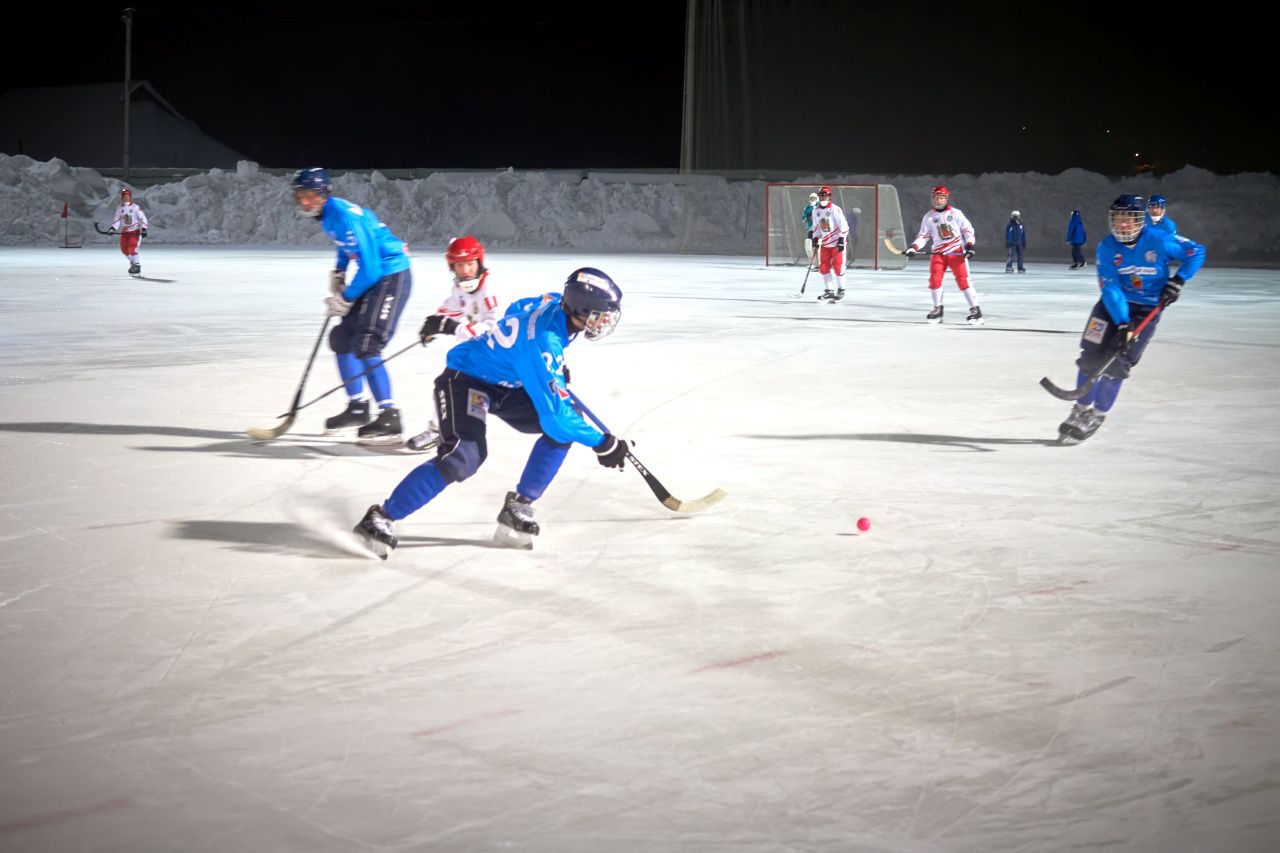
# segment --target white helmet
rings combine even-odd
[[[810,194],[809,199],[809,204],[816,204],[819,200],[818,196],[816,192]]]
[[[1016,219],[1020,217],[1020,211],[1018,210],[1012,210],[1010,214],[1012,218]]]

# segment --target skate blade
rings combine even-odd
[[[502,524],[498,524],[493,537],[495,542],[502,547],[517,549],[531,550],[533,546],[533,538],[531,534],[521,532]]]
[[[366,446],[386,446],[391,445],[400,446],[404,442],[401,434],[392,435],[363,437],[357,437],[357,443]]]
[[[371,539],[363,534],[358,528],[352,532],[352,540],[357,547],[363,550],[369,555],[374,556],[386,562],[392,549],[384,543],[377,540]]]
[[[967,323],[972,326],[978,326],[985,325],[985,320],[980,318],[980,319],[971,320],[967,320]]]
[[[939,319],[929,319],[925,322],[932,325],[938,325],[942,323],[942,321],[939,317]]]
[[[439,443],[438,439],[428,441],[421,443],[416,443],[412,438],[404,443],[405,448],[412,451],[419,452],[423,452],[431,450],[437,447]]]

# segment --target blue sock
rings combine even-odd
[[[374,368],[367,376],[370,388],[374,398],[382,409],[393,407],[393,400],[391,392],[391,385],[388,372],[383,365],[383,361],[380,354],[362,359],[362,370],[368,370]]]
[[[1077,404],[1083,407],[1092,405],[1097,396],[1099,391],[1100,383],[1106,380],[1100,380],[1090,388],[1089,392],[1077,401]],[[1078,370],[1077,387],[1084,384],[1088,380],[1090,375],[1083,370]]]
[[[364,379],[360,375],[365,368],[353,353],[337,353],[336,357],[338,369],[349,397],[354,400],[362,395],[364,388]]]
[[[530,454],[517,488],[519,494],[531,500],[539,499],[555,477],[564,461],[572,444],[558,444],[544,435],[537,440]]]
[[[1096,395],[1095,408],[1100,412],[1104,413],[1109,412],[1113,405],[1124,381],[1123,379],[1113,379],[1103,377],[1096,387]]]
[[[448,483],[433,460],[419,466],[409,473],[393,491],[391,495],[383,504],[384,511],[394,520],[403,519],[428,503],[447,487]]]

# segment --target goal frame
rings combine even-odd
[[[765,183],[764,250],[765,266],[797,266],[796,258],[789,252],[780,256],[776,251],[771,253],[770,232],[773,214],[774,193],[777,188],[794,188],[804,193],[817,192],[820,187],[831,187],[834,196],[838,196],[839,189],[870,190],[874,201],[869,212],[864,208],[859,217],[859,234],[861,239],[865,228],[874,228],[869,246],[870,256],[864,259],[871,269],[899,268],[905,264],[884,249],[882,238],[902,233],[901,207],[899,203],[896,220],[892,222],[883,221],[887,211],[882,209],[882,192],[891,192],[896,200],[897,194],[896,186],[882,183],[800,182],[777,181]]]

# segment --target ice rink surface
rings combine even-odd
[[[603,470],[579,447],[537,507],[544,532],[532,553],[492,548],[494,520],[532,442],[494,423],[486,467],[398,526],[403,544],[386,563],[349,554],[340,537],[425,457],[321,436],[323,418],[343,408],[340,393],[307,410],[278,442],[255,445],[243,430],[278,423],[320,327],[330,253],[322,249],[149,247],[136,281],[115,249],[1,249],[0,536],[0,850],[9,851],[954,851],[1274,851],[1280,844],[1280,459],[1280,272],[1215,269],[1212,258],[1171,309],[1100,433],[1077,448],[1052,444],[1068,406],[1037,386],[1041,376],[1074,385],[1078,337],[1097,294],[1094,272],[1038,263],[1016,276],[994,261],[974,265],[988,325],[964,327],[964,301],[948,279],[945,325],[927,326],[926,264],[895,272],[852,271],[843,304],[794,299],[804,270],[762,267],[759,258],[489,253],[494,282],[510,298],[557,289],[575,266],[601,266],[626,292],[618,333],[568,349],[574,389],[681,499],[722,487],[729,498],[695,517],[664,510],[634,471]],[[432,344],[389,365],[408,433],[423,427],[445,347]],[[437,252],[418,253],[413,297],[390,351],[410,343],[449,285]],[[339,383],[331,354],[322,350],[306,398]]]

